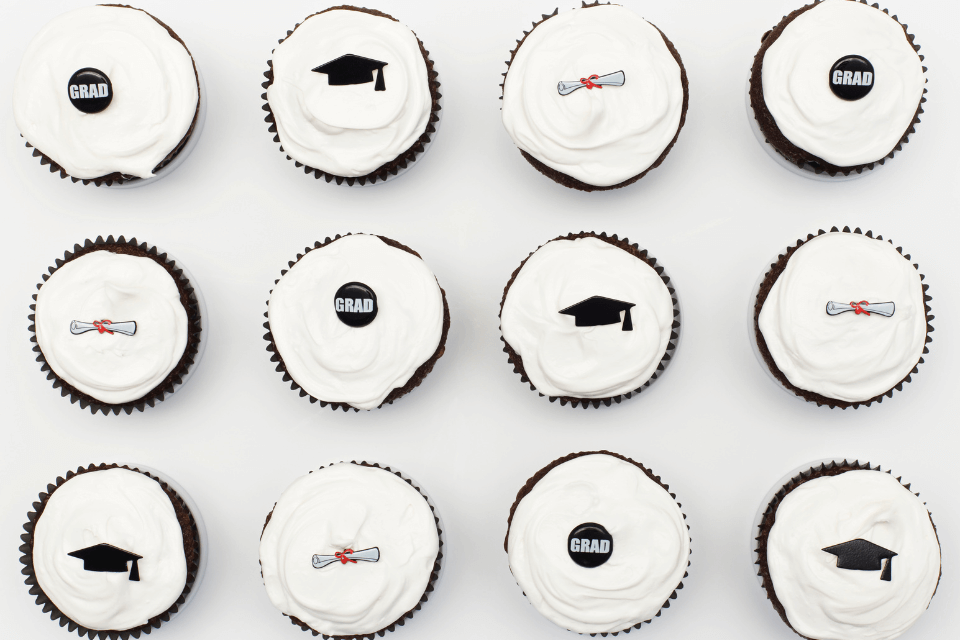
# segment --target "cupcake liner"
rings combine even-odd
[[[346,183],[350,187],[357,185],[362,186],[384,182],[404,172],[417,160],[418,154],[423,154],[435,137],[439,126],[442,94],[439,92],[440,84],[433,60],[421,41],[414,32],[427,67],[428,80],[432,99],[431,113],[425,130],[413,145],[394,159],[382,165],[366,175],[357,177],[346,177],[333,174],[309,166],[295,160],[284,151],[277,128],[275,117],[268,101],[266,91],[273,83],[274,79],[272,58],[267,61],[268,69],[263,75],[267,80],[261,84],[264,90],[261,98],[264,102],[262,109],[268,113],[263,120],[269,124],[268,131],[274,135],[273,141],[280,145],[279,150],[286,155],[287,160],[294,161],[297,168],[303,168],[305,174],[313,174],[316,179],[324,178],[327,183],[334,181],[339,185]],[[399,22],[390,15],[376,10],[345,5],[339,5],[307,16],[304,21],[316,15],[335,10],[348,10],[357,11]],[[281,44],[304,22],[302,21],[277,42]]]
[[[204,86],[192,54],[184,41],[166,24],[145,10],[122,4],[102,4],[98,6],[120,7],[143,12],[168,31],[171,37],[182,45],[190,56],[197,79],[198,89],[198,106],[192,122],[185,135],[169,154],[153,169],[153,174],[160,174],[163,169],[167,168],[171,171],[182,162],[195,145],[202,127],[205,114]],[[114,186],[140,184],[151,182],[157,178],[146,181],[138,177],[115,172],[94,178],[84,179],[71,176],[57,162],[26,140],[25,147],[33,149],[33,157],[40,158],[40,165],[48,165],[51,173],[60,173],[61,179],[70,178],[74,183],[81,182],[85,185],[93,184],[97,186]],[[181,153],[189,147],[188,152],[180,158]],[[161,175],[167,175],[168,170]],[[174,163],[177,158],[181,161]]]
[[[609,236],[604,232],[600,233],[580,231],[580,233],[557,237],[549,242],[560,240],[571,240],[588,237],[596,238],[621,249],[643,261],[658,273],[666,286],[673,302],[673,321],[671,333],[667,348],[654,374],[636,390],[615,396],[603,398],[580,398],[569,396],[548,396],[550,402],[560,401],[561,407],[569,404],[573,409],[581,405],[584,410],[591,406],[598,409],[601,405],[609,406],[613,403],[619,403],[636,395],[651,385],[662,376],[674,357],[679,344],[681,332],[681,311],[679,299],[670,277],[664,268],[646,249],[642,249],[635,243],[631,244],[627,238],[619,239],[616,234]],[[521,382],[529,384],[531,391],[537,392],[542,398],[546,396],[537,390],[526,374],[521,357],[503,337],[501,325],[501,342],[505,343],[503,349],[509,363],[514,365],[514,372],[521,376]],[[525,264],[535,252],[531,252],[514,272],[504,289],[498,317],[502,317],[502,312],[508,291]]]
[[[390,404],[404,396],[420,385],[434,367],[439,358],[443,355],[450,325],[450,315],[445,292],[438,282],[443,302],[444,316],[440,341],[434,354],[415,371],[413,375],[402,387],[394,388],[377,408]],[[334,411],[338,410],[359,412],[360,410],[345,402],[332,402],[314,397],[304,390],[288,373],[282,357],[274,341],[269,322],[269,297],[266,303],[268,308],[264,315],[267,320],[262,326],[268,331],[263,337],[268,343],[265,349],[272,354],[269,361],[277,363],[276,371],[283,374],[283,382],[291,382],[291,390],[299,391],[300,397],[308,397],[311,403],[320,402],[321,407],[329,407]],[[303,254],[298,254],[295,260],[288,263],[290,269],[312,250],[322,248],[339,239],[353,234],[349,233],[345,236],[337,235],[332,239],[328,237],[322,242],[316,241],[313,247],[305,247]],[[400,243],[383,236],[376,236],[390,246],[404,251],[422,259],[419,253]],[[280,272],[282,277],[289,269],[285,269]],[[275,285],[279,283],[280,279],[275,279]]]
[[[893,475],[890,469],[885,470],[879,465],[872,465],[868,462],[862,463],[857,460],[849,462],[847,458],[828,458],[812,463],[803,465],[780,480],[766,496],[754,521],[752,529],[752,559],[761,587],[766,593],[768,599],[783,621],[789,628],[802,637],[790,624],[783,606],[776,594],[767,563],[767,543],[770,532],[776,520],[776,510],[787,495],[802,484],[816,478],[840,475],[848,471],[867,470]],[[919,498],[920,494],[911,490],[911,483],[904,483],[899,475],[895,480]],[[939,542],[937,528],[928,509],[930,521]]]
[[[386,466],[365,461],[358,462],[353,459],[349,464],[380,469],[392,473],[405,481],[419,493],[427,503],[432,511],[437,528],[439,543],[439,550],[426,589],[415,607],[403,614],[399,618],[382,629],[369,633],[344,636],[322,634],[297,618],[286,614],[281,614],[290,619],[290,623],[315,636],[322,635],[323,640],[374,640],[376,636],[382,637],[388,632],[395,631],[397,626],[402,626],[419,611],[435,589],[443,570],[443,563],[445,542],[444,529],[440,515],[433,501],[416,481],[394,467]],[[272,517],[276,503],[267,516],[261,534],[261,538]],[[325,465],[345,464],[342,462]],[[318,470],[326,467],[321,466]],[[261,568],[261,578],[263,577]]]
[[[662,488],[676,501],[676,495],[669,490],[669,486],[662,482],[661,478],[642,464],[623,455],[605,450],[574,453],[556,459],[529,478],[520,490],[510,510],[507,522],[507,530],[504,540],[504,551],[509,554],[508,545],[510,527],[515,513],[521,501],[533,490],[534,486],[554,468],[568,461],[584,456],[598,454],[608,455],[630,463],[642,470],[647,476]],[[677,592],[685,587],[681,581],[654,617],[660,617],[663,611],[671,606],[669,601],[677,599]],[[639,629],[642,624],[648,624],[652,623],[652,619],[643,621],[620,631],[599,634],[603,636],[609,635],[615,636],[621,633],[628,633],[633,629]],[[683,579],[687,578],[689,574],[685,570]],[[685,522],[688,516],[681,511]],[[692,538],[689,538],[689,525],[687,525],[688,537],[692,543]],[[677,505],[682,509],[682,504],[677,501]],[[687,568],[692,562],[688,560]],[[594,636],[598,634],[588,634]],[[691,547],[690,554],[693,552]]]
[[[754,118],[766,142],[787,161],[806,171],[811,171],[818,175],[825,173],[831,177],[839,175],[848,176],[852,173],[860,174],[865,170],[872,170],[877,165],[883,165],[909,142],[909,136],[915,132],[915,126],[920,123],[920,115],[924,113],[923,105],[926,101],[927,88],[925,88],[913,120],[897,144],[886,156],[873,162],[845,167],[834,165],[796,146],[785,137],[779,129],[763,98],[762,79],[762,63],[766,52],[788,25],[800,15],[818,5],[823,0],[814,0],[814,2],[792,12],[783,18],[780,23],[762,36],[760,49],[755,56],[749,82],[749,98]],[[901,23],[896,15],[891,17],[903,28],[906,38],[917,52],[922,48],[915,42],[915,36],[909,32],[906,24]],[[878,3],[868,5],[880,11]],[[866,5],[867,0],[854,0]],[[881,9],[885,14],[889,15],[889,9]],[[924,56],[918,53],[919,58],[924,62]],[[927,69],[924,65],[923,70],[926,75]]]
[[[920,365],[924,363],[924,356],[929,353],[928,345],[934,340],[930,335],[934,330],[932,323],[935,317],[931,314],[929,285],[922,284],[927,326],[927,333],[922,355],[910,373],[896,385],[887,391],[868,400],[859,402],[848,402],[801,389],[793,385],[779,369],[770,353],[759,327],[759,316],[771,288],[785,268],[789,259],[796,250],[806,242],[827,232],[820,229],[816,235],[808,234],[806,240],[798,239],[795,245],[790,246],[771,263],[769,270],[762,275],[750,298],[752,319],[750,341],[764,369],[784,388],[806,401],[822,406],[845,409],[849,407],[856,409],[862,406],[871,406],[874,402],[881,403],[884,397],[892,398],[895,391],[902,391],[903,385],[912,381],[912,376],[918,373]],[[842,232],[858,234],[874,238],[873,231],[862,232],[858,226],[852,231],[845,225]],[[910,254],[904,254],[901,246],[895,248],[907,261],[911,260]],[[841,232],[835,225],[830,232]],[[879,235],[874,239],[883,242],[883,237]],[[921,282],[925,279],[925,275],[920,273]],[[919,271],[919,265],[913,264],[914,268]]]
[[[72,260],[94,251],[107,249],[117,253],[149,258],[162,265],[176,282],[181,294],[181,302],[186,310],[188,319],[188,338],[187,345],[179,362],[163,381],[142,397],[132,401],[116,404],[102,402],[78,390],[54,372],[47,362],[37,341],[35,321],[37,293],[32,296],[34,303],[30,305],[29,326],[37,362],[42,363],[41,371],[47,372],[47,379],[53,381],[53,387],[60,390],[62,396],[69,396],[71,403],[79,403],[82,409],[90,408],[92,414],[98,413],[119,415],[122,410],[129,415],[135,409],[142,412],[148,406],[153,407],[157,402],[161,402],[191,375],[201,354],[202,336],[202,300],[181,267],[165,253],[161,253],[155,246],[137,242],[136,238],[126,239],[121,235],[115,240],[111,234],[105,241],[101,235],[94,241],[86,239],[83,246],[75,244],[72,252],[66,251],[63,259],[57,259],[55,265],[48,268],[48,274],[43,274],[42,282],[37,285],[38,291],[55,271]]]
[[[171,619],[185,605],[196,585],[206,558],[201,545],[201,532],[193,512],[181,496],[163,479],[147,471],[125,465],[102,463],[98,465],[91,465],[67,472],[64,477],[58,477],[55,482],[47,485],[46,491],[39,494],[38,501],[33,503],[33,510],[28,513],[28,520],[23,526],[25,533],[20,535],[23,543],[19,549],[22,554],[19,562],[25,566],[20,572],[27,578],[23,582],[30,587],[29,593],[36,598],[35,603],[70,632],[76,631],[82,637],[116,640],[127,640],[149,633]],[[187,581],[179,597],[165,612],[149,620],[146,624],[128,630],[94,630],[85,628],[64,615],[42,590],[35,575],[33,561],[34,533],[37,521],[42,515],[50,496],[62,485],[76,475],[114,468],[122,468],[141,473],[158,482],[173,504],[183,532],[184,551],[187,562]]]
[[[617,184],[609,186],[597,186],[586,183],[550,167],[535,158],[526,151],[519,150],[523,157],[539,172],[561,185],[574,189],[587,192],[612,190],[621,188],[637,182],[652,170],[660,166],[675,144],[684,125],[689,104],[689,84],[687,74],[681,58],[671,40],[655,25],[650,24],[660,32],[668,49],[680,67],[681,75],[681,82],[684,94],[680,121],[675,135],[669,144],[653,164],[641,173]],[[532,28],[528,31],[523,31],[523,38],[517,40],[517,45],[510,53],[510,59],[505,62],[507,66],[507,72],[502,73],[504,80],[500,85],[502,101],[505,82],[511,65],[517,53],[531,32],[539,25],[558,14],[558,8],[551,14],[542,14],[541,20],[532,23]],[[589,4],[582,0],[582,9],[603,6],[599,0]],[[610,5],[608,0],[604,5]]]

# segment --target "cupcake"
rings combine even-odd
[[[926,77],[919,46],[903,24],[878,6],[855,0],[819,0],[787,15],[774,29],[763,35],[762,45],[755,58],[750,79],[750,100],[756,121],[767,142],[788,161],[808,170],[833,176],[862,172],[893,157],[908,140],[923,111]]]
[[[789,248],[773,263],[761,282],[754,307],[753,326],[759,354],[772,375],[788,390],[810,402],[840,408],[867,406],[899,391],[923,363],[932,331],[928,287],[907,253],[871,233],[833,227],[829,234],[822,230]]]
[[[200,85],[195,63],[185,44],[173,30],[145,11],[122,5],[100,5],[73,10],[56,17],[34,38],[23,57],[14,84],[14,115],[18,129],[37,158],[63,177],[101,186],[154,177],[181,153],[196,130],[200,112]]]
[[[659,29],[620,5],[600,5],[599,1],[561,14],[546,15],[527,32],[511,53],[502,88],[502,117],[504,126],[525,159],[540,172],[564,186],[584,191],[610,190],[630,185],[661,164],[675,143],[684,124],[689,100],[687,76],[678,51]]]
[[[31,337],[37,357],[54,388],[93,413],[117,414],[151,407],[175,390],[196,362],[201,338],[201,319],[198,298],[190,281],[172,259],[146,243],[110,236],[76,245],[44,275],[29,316]]]
[[[353,186],[384,181],[410,166],[435,135],[441,107],[437,73],[424,45],[409,28],[381,11],[349,6],[337,6],[309,16],[285,36],[274,51],[263,83],[266,119],[282,151],[308,174]]]
[[[679,302],[669,277],[653,256],[628,240],[588,231],[550,240],[522,262],[507,283],[501,303],[500,320],[504,350],[518,375],[542,396],[573,406],[609,406],[642,391],[660,376],[671,359],[679,341],[680,323]]]
[[[380,236],[359,234],[329,239],[307,248],[282,273],[267,303],[265,339],[284,380],[312,402],[342,410],[368,410],[388,405],[418,387],[444,353],[450,318],[445,293],[418,253],[396,241]]]
[[[59,478],[40,495],[24,527],[21,563],[35,601],[54,620],[85,637],[135,639],[159,627],[182,608],[197,578],[201,553],[198,523],[183,499],[164,481],[144,471],[124,466],[102,464],[79,468]]]
[[[266,519],[261,537],[259,554],[262,577],[270,600],[294,624],[314,634],[338,640],[374,638],[405,624],[430,596],[441,567],[443,541],[436,511],[422,490],[407,477],[390,468],[364,462],[331,464],[298,479],[286,489]]]
[[[941,570],[941,551],[935,526],[925,504],[901,480],[875,466],[845,460],[821,464],[792,477],[774,495],[760,520],[756,549],[758,572],[770,603],[793,631],[809,640],[894,640],[912,626],[927,608],[938,586]]]
[[[525,483],[511,508],[505,544],[511,572],[534,608],[551,622],[571,631],[589,635],[627,632],[658,616],[683,587],[691,551],[686,519],[668,486],[643,465],[613,452],[602,451],[570,454],[547,465]]]

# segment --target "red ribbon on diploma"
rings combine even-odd
[[[104,326],[112,324],[110,320],[105,319],[101,321],[95,321],[92,323],[97,329],[100,334],[107,333],[112,335],[115,333]]]
[[[869,306],[869,302],[863,300],[858,303],[856,302],[851,302],[850,305],[855,311],[856,315],[864,314],[870,317],[871,313],[862,307]]]
[[[597,85],[591,81],[599,79],[599,77],[596,73],[586,78],[581,78],[580,81],[587,89],[597,88],[602,90],[602,85]]]
[[[357,563],[357,561],[346,557],[351,554],[355,552],[351,549],[346,549],[342,552],[337,552],[333,555],[340,560],[342,564],[353,563]]]

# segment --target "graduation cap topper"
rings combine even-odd
[[[328,84],[338,86],[365,84],[373,81],[373,73],[377,72],[375,91],[386,91],[383,75],[383,69],[388,63],[352,54],[346,54],[313,69],[313,72],[328,74]]]
[[[69,556],[83,560],[83,571],[99,572],[122,573],[127,572],[127,563],[131,561],[129,581],[140,581],[138,561],[142,556],[105,543],[92,546],[68,553]]]
[[[822,551],[837,556],[837,567],[841,569],[865,571],[877,571],[882,569],[880,579],[884,581],[892,581],[892,559],[898,554],[866,540],[856,539],[847,542],[822,549]]]
[[[593,296],[560,311],[560,314],[575,316],[575,325],[579,327],[589,327],[616,324],[621,322],[620,311],[625,312],[621,331],[633,331],[630,309],[636,304],[598,296]]]

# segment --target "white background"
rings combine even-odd
[[[0,49],[6,81],[0,83],[0,188],[4,201],[0,280],[0,615],[4,637],[63,639],[67,633],[34,606],[20,575],[19,536],[32,500],[61,473],[92,462],[138,461],[164,471],[181,483],[199,505],[209,533],[209,566],[198,595],[182,615],[156,632],[166,640],[193,638],[307,638],[270,605],[258,571],[258,539],[266,514],[285,487],[297,477],[330,461],[361,459],[395,465],[422,483],[444,515],[448,545],[445,572],[433,597],[394,639],[574,637],[537,615],[511,577],[502,545],[508,511],[522,482],[550,461],[569,452],[606,448],[643,461],[669,483],[689,516],[694,550],[689,578],[674,605],[641,633],[650,640],[795,638],[765,600],[750,564],[751,523],[764,494],[785,472],[813,459],[847,455],[891,467],[920,490],[939,526],[944,578],[927,614],[903,637],[911,639],[954,637],[960,624],[957,397],[960,382],[958,261],[958,4],[951,0],[888,3],[917,36],[929,63],[929,93],[922,124],[901,155],[877,173],[849,183],[827,184],[792,175],[770,159],[749,130],[743,87],[761,36],[798,4],[783,0],[623,1],[660,27],[678,47],[689,75],[691,103],[679,142],[661,167],[625,190],[589,194],[568,190],[541,176],[523,160],[500,124],[498,83],[516,39],[555,4],[510,0],[468,2],[381,0],[376,6],[414,28],[438,65],[446,104],[438,141],[409,173],[390,183],[361,189],[315,181],[280,154],[263,120],[260,82],[272,49],[288,28],[326,5],[309,2],[146,0],[142,6],[172,26],[188,44],[204,74],[209,108],[201,140],[183,166],[157,184],[123,191],[85,186],[52,176],[23,146],[9,108],[15,68],[31,37],[49,20],[83,1],[8,2],[0,5]],[[843,411],[816,407],[779,390],[759,366],[748,343],[749,291],[769,260],[799,237],[833,225],[873,229],[911,252],[931,286],[936,329],[930,355],[912,384],[879,406]],[[383,234],[419,250],[446,291],[453,319],[445,354],[423,385],[391,407],[364,413],[335,413],[298,397],[274,370],[261,335],[267,294],[287,261],[318,239],[352,230]],[[650,390],[616,407],[585,410],[551,404],[521,384],[501,349],[497,318],[503,287],[520,261],[547,239],[582,229],[618,233],[648,248],[672,273],[685,310],[683,340],[674,365]],[[93,416],[54,392],[35,360],[27,329],[30,298],[43,271],[75,243],[112,232],[166,247],[191,269],[208,302],[207,351],[193,378],[164,403],[137,415]]]

